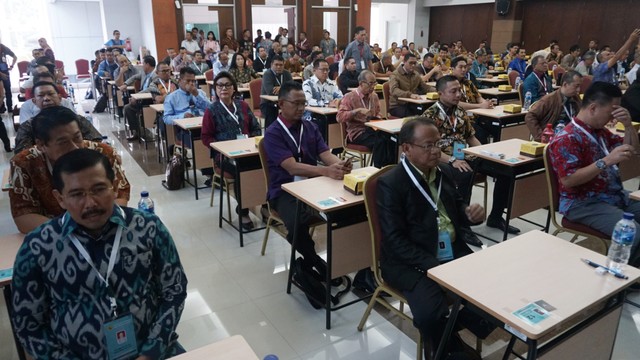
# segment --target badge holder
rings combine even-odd
[[[463,149],[467,148],[465,147],[467,146],[463,143],[456,140],[453,144],[453,157],[458,160],[464,160],[464,154]]]
[[[113,320],[103,323],[103,329],[109,360],[122,360],[134,358],[138,355],[138,350],[132,315],[128,313],[118,316],[116,300],[113,296],[109,296]]]

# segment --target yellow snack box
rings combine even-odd
[[[255,146],[258,147],[260,140],[264,137],[260,135],[254,137],[255,142]]]
[[[439,98],[439,96],[437,92],[428,92],[426,95],[426,99],[431,100],[438,100]]]
[[[521,105],[515,104],[507,104],[509,105],[504,105],[503,110],[504,112],[511,113],[519,113],[523,110],[522,109]]]
[[[499,74],[497,77],[498,79],[503,80],[507,80],[509,79],[507,74]]]
[[[624,132],[625,128],[624,124],[620,123],[622,122],[617,122],[615,127],[617,131]],[[632,122],[632,126],[636,131],[636,132],[640,130],[640,122]]]
[[[504,67],[495,67],[494,70],[497,71],[505,71]]]
[[[361,173],[353,174],[353,173],[345,175],[343,181],[343,187],[348,191],[356,195],[362,194],[363,190],[364,183],[371,174],[365,173],[359,172]]]
[[[529,141],[531,142],[526,142],[522,144],[521,143],[520,152],[521,155],[534,158],[543,156],[543,152],[546,145],[547,144],[539,143],[541,142]]]
[[[512,91],[512,86],[510,85],[499,85],[498,88],[499,91],[502,91],[507,92]]]

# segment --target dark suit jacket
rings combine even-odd
[[[381,244],[381,267],[383,279],[399,290],[412,290],[420,277],[426,276],[427,270],[440,264],[436,257],[438,238],[437,214],[410,179],[403,166],[400,164],[379,178],[377,189],[377,205],[382,235]],[[460,237],[461,227],[470,224],[465,213],[466,204],[456,188],[451,170],[446,167],[442,167],[436,179],[436,185],[444,175],[440,197],[456,230],[456,239],[452,245],[455,259],[473,252]],[[426,183],[411,165],[411,170],[430,196],[432,196]]]

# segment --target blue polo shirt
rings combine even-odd
[[[280,164],[287,159],[291,157],[295,159],[301,158],[301,162],[306,164],[316,166],[319,158],[319,155],[329,150],[317,126],[313,122],[301,120],[294,124],[286,120],[279,116],[295,140],[294,142],[278,121],[273,122],[267,129],[263,139],[266,152],[268,156],[269,182],[269,188],[267,196],[268,201],[279,196],[281,192],[281,185],[287,183],[294,181],[294,177],[287,172]],[[305,128],[302,132],[301,154],[298,153],[298,148],[296,144],[300,138],[301,127]]]

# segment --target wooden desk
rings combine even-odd
[[[495,75],[506,74],[506,70],[489,70],[486,72],[492,75]]]
[[[200,133],[202,126],[203,117],[193,117],[191,118],[187,118],[174,120],[174,125],[183,130],[181,138],[183,151],[183,160],[187,161],[185,146],[185,141],[187,133],[190,138],[192,146],[192,155],[191,164],[193,171],[193,183],[190,182],[186,165],[185,167],[185,181],[194,187],[196,200],[198,200],[198,190],[206,187],[198,187],[197,180],[197,169],[200,169],[210,167],[210,153],[208,147],[204,146],[200,140]]]
[[[240,335],[236,335],[185,353],[174,357],[171,359],[178,360],[259,360],[258,356],[254,352],[244,338]]]
[[[2,178],[2,182],[1,184],[3,193],[4,192],[6,192],[12,189],[11,178],[10,180],[11,173],[10,168],[6,168],[3,172]]]
[[[421,115],[428,107],[436,102],[436,100],[432,100],[426,99],[426,95],[420,95],[420,99],[406,98],[398,98],[398,101],[404,102],[407,107],[412,115]]]
[[[640,201],[640,190],[636,190],[638,191],[635,191],[630,194],[630,198],[637,201]]]
[[[278,96],[276,95],[260,95],[260,98],[272,102],[277,102],[278,100]]]
[[[398,119],[386,120],[372,121],[368,121],[364,125],[383,132],[387,135],[389,139],[397,144],[394,148],[395,153],[394,155],[394,159],[398,160],[399,154],[399,146],[398,135],[403,124],[405,119],[402,118]]]
[[[500,79],[497,77],[493,77],[491,78],[477,78],[477,80],[491,86],[495,87],[501,84],[506,84],[510,81],[507,79]]]
[[[318,115],[322,123],[318,125],[325,127],[320,131],[327,135],[325,141],[330,149],[342,148],[342,135],[340,125],[336,120],[336,116],[338,112],[338,108],[307,106],[305,109],[313,114]]]
[[[13,234],[0,236],[0,269],[8,269],[13,267],[17,253],[24,240],[24,234]],[[12,302],[11,277],[4,279],[0,279],[0,287],[2,287],[8,316],[12,311]],[[25,360],[26,358],[25,353],[15,334],[15,331],[13,327],[13,323],[10,321],[11,330],[14,335],[16,350],[20,360]]]
[[[358,302],[362,298],[331,308],[330,291],[331,291],[330,280],[371,266],[371,243],[370,232],[364,206],[364,199],[362,195],[354,195],[343,188],[343,181],[322,176],[314,178],[283,184],[282,189],[297,198],[297,214],[301,214],[303,203],[319,213],[327,221],[327,272],[325,281],[328,285],[326,289],[326,301],[324,305],[326,314],[326,328],[331,329],[331,312]],[[295,257],[295,244],[298,234],[294,230],[291,256],[290,269],[293,269]],[[368,173],[373,174],[379,170],[374,167],[367,167],[353,170],[354,173]],[[302,290],[300,286],[292,281],[293,272],[289,270],[287,289],[287,293],[291,293],[291,284],[295,285]],[[333,205],[323,205],[319,202],[331,198],[345,200],[340,202],[334,201]]]
[[[235,167],[234,180],[237,184],[235,195],[239,209],[250,208],[254,208],[265,203],[266,195],[266,186],[265,179],[260,160],[258,150],[256,147],[255,138],[248,138],[225,141],[214,142],[210,143],[210,147],[221,154],[225,158],[231,162],[235,162]],[[222,227],[223,220],[233,227],[239,234],[240,246],[243,247],[243,234],[264,229],[264,227],[257,227],[249,231],[242,230],[242,217],[238,215],[238,223],[237,227],[233,224],[232,219],[225,219],[223,215],[223,186],[220,187],[219,227]],[[225,172],[226,162],[224,158],[220,165],[220,169],[221,177]]]
[[[380,83],[383,83],[389,81],[390,76],[376,76],[376,80]]]
[[[496,131],[492,132],[495,141],[506,140],[516,138],[516,139],[529,140],[530,136],[530,133],[524,121],[525,116],[527,112],[526,110],[516,114],[504,112],[504,106],[496,106],[491,109],[473,109],[468,111],[478,116],[477,122],[496,128]]]
[[[131,97],[134,99],[141,101],[148,100],[152,100],[153,98],[151,93],[147,92],[145,93],[137,93],[131,94]]]
[[[496,87],[489,88],[481,89],[478,90],[481,95],[486,98],[496,98],[499,102],[505,100],[509,99],[518,98],[519,96],[517,89],[513,89],[509,91],[501,91]]]
[[[617,302],[609,301],[603,310],[583,321],[581,325],[587,325],[614,311],[612,325],[606,328],[594,323],[595,330],[609,332],[601,337],[593,337],[590,341],[604,341],[605,335],[610,336],[610,344],[575,348],[570,351],[581,353],[592,351],[602,351],[606,356],[598,355],[582,356],[575,353],[565,358],[580,359],[608,359],[612,350],[623,299],[622,291],[640,278],[640,270],[627,265],[625,273],[629,276],[629,280],[622,280],[607,274],[603,276],[595,273],[595,269],[582,262],[581,257],[602,264],[608,263],[605,256],[540,231],[531,231],[505,242],[428,270],[428,277],[453,293],[456,299],[442,342],[447,340],[455,322],[461,302],[471,303],[493,317],[498,326],[505,329],[513,335],[507,351],[511,350],[517,338],[528,344],[528,359],[536,359],[538,354],[538,342],[543,336],[562,329],[570,322],[578,319],[597,304],[617,297]],[[546,318],[533,325],[514,315],[517,310],[542,299],[554,308]],[[541,359],[554,346],[553,353],[562,352],[562,341],[582,331],[583,327],[579,325],[572,328],[558,338],[540,348]],[[471,270],[474,276],[468,276]]]
[[[479,172],[491,176],[507,176],[510,180],[508,198],[505,230],[503,236],[503,241],[507,239],[507,230],[510,220],[538,209],[548,206],[548,196],[543,159],[526,157],[519,154],[521,144],[526,141],[519,139],[511,139],[464,149],[465,154],[477,157],[477,165],[473,172]],[[487,152],[504,154],[504,159],[498,159],[487,154]],[[539,225],[543,228],[547,226]]]

